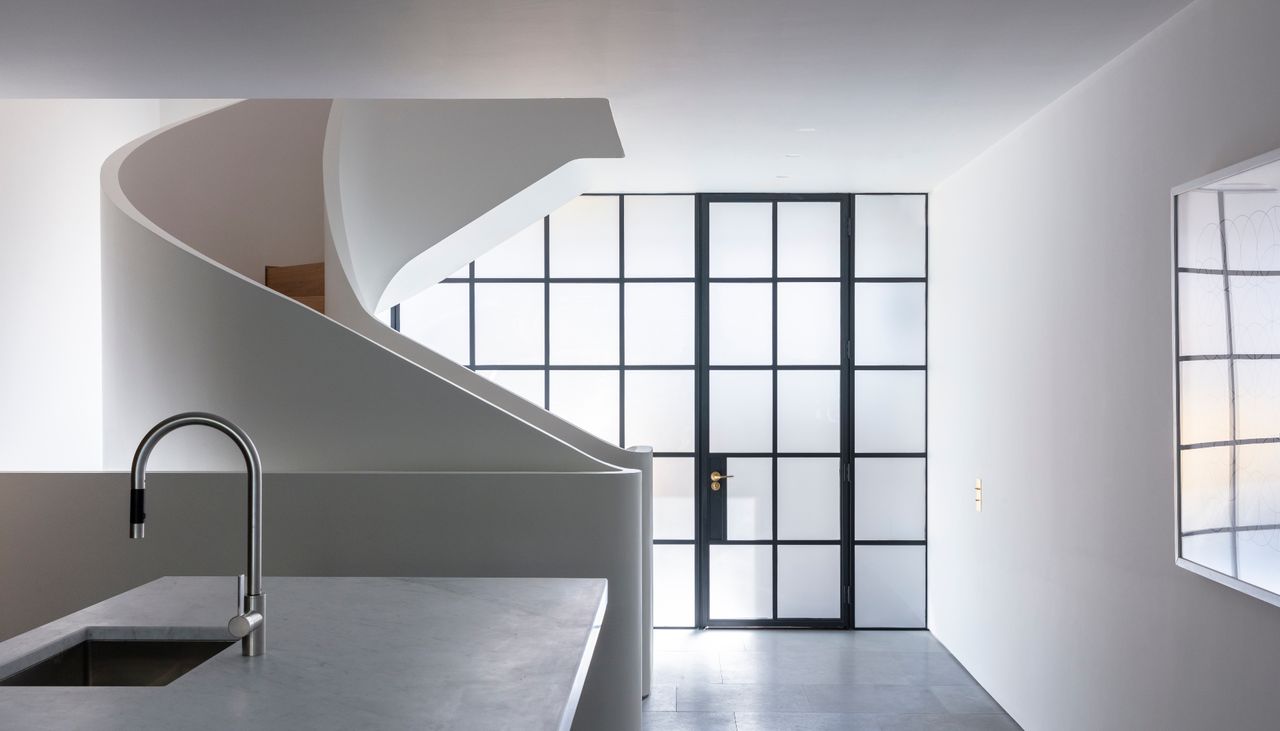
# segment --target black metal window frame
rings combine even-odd
[[[542,277],[479,277],[474,261],[466,267],[467,276],[446,278],[443,283],[468,285],[469,329],[469,354],[466,366],[475,371],[541,371],[543,376],[542,408],[550,410],[552,373],[563,371],[618,372],[618,447],[626,446],[626,373],[634,371],[686,371],[694,374],[695,403],[691,405],[692,428],[696,437],[696,404],[699,399],[696,372],[696,332],[695,336],[695,362],[687,364],[660,364],[628,365],[626,359],[626,284],[688,284],[695,289],[694,325],[697,329],[696,274],[686,277],[630,277],[626,275],[626,198],[653,196],[686,197],[696,207],[696,193],[589,193],[584,196],[618,198],[618,277],[564,277],[551,275],[552,213],[542,218]],[[618,333],[619,351],[617,364],[552,364],[551,359],[551,286],[560,284],[610,284],[618,286]],[[540,284],[543,289],[543,362],[539,364],[488,364],[476,362],[476,286],[490,284]],[[692,501],[696,504],[696,452],[654,451],[653,458],[684,458],[695,462],[695,469]],[[698,527],[695,521],[693,538],[654,538],[654,545],[686,545],[695,550]],[[392,327],[400,329],[399,305],[391,310]],[[694,625],[657,627],[686,629]],[[696,248],[696,240],[691,239],[691,245]]]
[[[927,506],[927,443],[923,452],[858,452],[854,450],[853,418],[853,378],[858,371],[909,370],[927,372],[928,226],[928,194],[914,192],[820,194],[644,193],[589,193],[584,196],[617,198],[618,208],[618,275],[614,277],[557,277],[551,275],[551,215],[542,217],[542,277],[479,277],[474,261],[466,267],[466,277],[448,277],[442,282],[467,286],[469,319],[467,368],[479,371],[540,371],[543,375],[542,408],[550,408],[552,372],[563,371],[618,372],[618,446],[626,445],[626,374],[630,371],[688,371],[694,373],[694,452],[654,452],[654,458],[681,458],[694,460],[694,539],[654,538],[654,545],[684,545],[694,548],[695,600],[695,626],[744,626],[743,622],[710,620],[707,616],[707,543],[703,537],[705,490],[701,490],[709,456],[709,381],[708,300],[710,288],[706,207],[711,202],[773,201],[773,269],[777,271],[776,203],[792,201],[826,201],[842,203],[841,273],[839,277],[715,277],[717,283],[773,283],[774,363],[769,366],[714,366],[715,370],[772,370],[774,374],[773,453],[716,453],[720,456],[772,457],[774,482],[773,539],[760,541],[730,541],[734,544],[759,543],[774,545],[773,587],[774,619],[760,620],[751,626],[895,630],[916,630],[922,627],[854,627],[854,552],[857,546],[920,546],[925,548],[926,582],[924,602],[927,607],[927,510],[924,540],[856,540],[853,535],[853,460],[868,458],[919,458],[925,460]],[[916,283],[925,284],[926,316],[926,352],[924,365],[858,365],[854,364],[853,287],[860,283]],[[920,277],[854,277],[853,264],[856,199],[865,196],[921,196],[925,206],[925,275]],[[629,365],[626,361],[626,284],[685,283],[694,285],[695,363]],[[690,277],[627,277],[626,272],[625,199],[646,196],[680,196],[694,199],[694,275]],[[614,364],[552,364],[551,359],[551,286],[558,284],[612,284],[618,286],[618,362]],[[539,364],[476,363],[476,286],[491,284],[542,284],[543,297],[543,362]],[[841,540],[778,540],[777,535],[777,461],[779,457],[839,457],[841,476]],[[779,283],[840,282],[842,355],[840,365],[777,365],[777,287]],[[777,371],[841,371],[841,450],[833,453],[777,453]],[[842,607],[840,619],[776,618],[777,592],[777,545],[841,545]],[[400,307],[391,307],[390,326],[400,330]],[[924,417],[927,423],[927,378]]]
[[[928,318],[930,242],[929,215],[929,195],[924,193],[860,193],[851,195],[848,248],[850,261],[849,297],[852,304],[856,286],[861,283],[906,284],[918,283],[924,286],[924,352],[923,363],[919,365],[857,365],[855,346],[856,332],[851,322],[847,352],[850,361],[851,391],[846,406],[850,424],[848,449],[851,457],[846,472],[851,491],[855,489],[853,474],[853,461],[861,459],[884,459],[917,458],[923,462],[924,478],[924,538],[917,540],[876,540],[858,539],[852,535],[853,506],[851,501],[849,513],[851,524],[850,571],[847,575],[847,599],[852,608],[857,605],[853,571],[856,563],[856,549],[860,546],[918,546],[924,548],[924,578],[923,605],[927,617],[928,597],[928,408],[929,401],[928,372]],[[867,371],[919,371],[925,375],[922,422],[924,426],[924,452],[860,452],[855,449],[852,422],[855,405],[852,389],[853,374]],[[857,199],[864,197],[919,195],[924,201],[924,275],[919,277],[902,276],[859,277],[854,274],[853,257],[857,247],[856,235]],[[899,627],[859,626],[851,619],[857,630],[927,630],[925,622],[917,627]],[[853,313],[852,305],[847,312]]]

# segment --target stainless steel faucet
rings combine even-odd
[[[228,629],[234,636],[242,638],[242,655],[247,656],[261,656],[265,647],[264,637],[265,607],[262,586],[261,558],[262,528],[262,472],[259,454],[253,442],[243,430],[223,417],[208,413],[190,412],[176,415],[161,421],[146,434],[135,453],[131,471],[130,538],[141,539],[145,533],[145,512],[144,507],[146,468],[152,450],[165,435],[179,428],[195,425],[213,428],[225,434],[234,441],[244,457],[247,469],[249,494],[248,498],[247,587],[241,582],[241,613],[229,620]]]

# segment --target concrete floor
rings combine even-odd
[[[644,728],[653,731],[801,731],[1017,731],[1019,727],[928,632],[750,630],[658,630],[655,635],[652,695],[644,703]]]

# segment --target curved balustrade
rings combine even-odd
[[[387,186],[370,179],[383,156],[370,154],[362,166],[342,150],[334,129],[370,129],[359,105],[385,110],[384,102],[343,103],[332,119],[328,100],[245,101],[156,132],[118,151],[103,167],[103,254],[105,463],[108,469],[122,466],[139,434],[164,414],[214,407],[255,434],[268,471],[419,472],[464,482],[475,477],[474,510],[495,510],[485,486],[499,473],[575,473],[597,481],[612,507],[587,516],[559,508],[526,518],[553,526],[593,522],[602,530],[630,535],[648,507],[649,455],[614,448],[389,330],[369,314],[369,306],[430,285],[431,272],[479,249],[580,192],[584,165],[573,163],[573,149],[610,155],[611,117],[605,134],[582,149],[571,136],[550,142],[557,152],[507,178],[502,164],[512,154],[508,126],[480,123],[486,115],[465,114],[472,135],[485,139],[454,150],[494,150],[482,167],[452,177],[442,172],[467,159],[410,155],[402,143],[398,159],[415,161],[407,170],[473,182],[467,207],[450,198],[453,219],[425,216],[436,228],[420,229],[413,253],[410,221],[393,237],[356,225],[415,199],[378,196]],[[579,712],[578,725],[590,728],[639,728],[643,608],[649,605],[640,581],[648,562],[637,542],[609,560],[610,604]],[[494,575],[520,575],[530,570],[522,556],[543,552],[560,557],[560,575],[600,575],[599,545],[522,545],[519,531],[507,536],[489,536],[505,543],[478,569]],[[326,315],[321,315],[261,285],[262,267],[326,260]],[[221,469],[233,462],[225,447],[193,431],[156,450],[155,465]],[[547,100],[548,123],[534,128],[564,136],[566,114],[586,110],[599,124],[601,100]],[[401,129],[427,139],[442,128],[419,124],[396,102]],[[379,517],[399,510],[394,494],[382,494],[367,516],[373,531]],[[475,105],[471,102],[424,102],[437,117],[450,115],[440,104]],[[356,179],[367,182],[372,195],[357,195]],[[328,177],[347,161],[349,176]],[[488,115],[502,102],[485,102]]]

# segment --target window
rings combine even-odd
[[[1176,196],[1175,261],[1178,510],[1180,563],[1208,569],[1210,577],[1240,589],[1240,581],[1251,586],[1249,593],[1280,605],[1280,411],[1276,407],[1280,400],[1280,192],[1273,188],[1280,162],[1272,162],[1212,183],[1184,190]]]
[[[583,195],[489,251],[456,275],[403,303],[383,318],[414,339],[608,442],[621,446],[644,444],[654,448],[654,625],[686,627],[716,616],[819,619],[853,626],[920,627],[924,618],[926,197],[920,195],[732,196],[728,195]],[[698,502],[713,453],[728,455],[724,541],[709,539],[704,523],[711,508]]]

